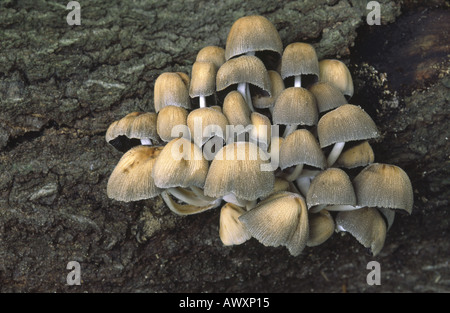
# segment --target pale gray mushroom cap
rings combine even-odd
[[[379,207],[404,210],[411,214],[413,207],[414,196],[411,182],[404,170],[397,166],[388,164],[374,163],[366,167],[354,178],[353,182],[358,200],[358,205],[362,206]]]
[[[270,80],[271,90],[271,96],[264,96],[260,94],[254,95],[252,98],[252,103],[255,108],[261,109],[272,108],[274,105],[276,100],[281,93],[285,88],[284,82],[279,73],[273,70],[268,70]]]
[[[234,90],[229,92],[224,99],[223,106],[223,113],[227,118],[230,124],[236,126],[241,125],[244,130],[251,122],[250,115],[251,113],[247,104],[244,98],[240,92]]]
[[[195,186],[201,188],[203,188],[208,170],[208,162],[203,156],[201,149],[185,138],[175,138],[165,145],[153,167],[152,175],[156,184],[159,188],[186,187]]]
[[[226,61],[218,70],[216,78],[216,90],[219,91],[223,90],[232,85],[242,83],[246,83],[254,85],[271,95],[271,91],[270,80],[268,72],[262,61],[258,58],[254,56],[248,56],[244,55]]]
[[[152,170],[157,158],[163,147],[149,146],[137,146],[127,151],[124,155],[123,155],[114,169],[108,180],[107,187],[107,193],[108,197],[119,201],[129,202],[152,198],[160,194],[162,190],[156,186],[151,174]]]
[[[309,213],[309,237],[307,243],[307,247],[312,247],[317,246],[323,243],[332,236],[335,231],[335,223],[333,218],[329,212],[324,209],[317,213]]]
[[[270,50],[277,53],[281,56],[283,49],[283,44],[276,28],[268,19],[262,16],[254,15],[252,16],[244,16],[235,21],[228,33],[225,50],[225,57],[227,61],[233,57],[251,52]]]
[[[264,245],[276,247],[282,245],[287,247],[292,255],[296,256],[300,254],[306,245],[309,233],[308,215],[304,199],[296,193],[284,191],[274,194],[262,201],[255,207],[251,210],[241,215],[239,219],[245,226],[251,235]]]
[[[309,91],[315,96],[319,113],[325,112],[333,109],[345,104],[347,104],[347,100],[341,91],[335,86],[327,82],[317,82],[310,87]]]
[[[319,79],[319,63],[316,52],[313,46],[307,43],[295,42],[287,45],[283,52],[281,66],[281,76],[284,80],[289,77],[301,75],[312,75],[316,76],[317,80]]]
[[[157,118],[157,131],[161,139],[166,142],[171,141],[172,139],[180,137],[179,133],[175,134],[175,131],[172,135],[172,130],[176,131],[175,130],[177,125],[185,125],[187,131],[187,120],[188,112],[185,108],[171,105],[162,108],[159,112]]]
[[[272,119],[274,124],[285,125],[316,125],[318,121],[318,113],[315,98],[307,89],[300,87],[290,87],[285,89],[284,89],[278,97],[273,108]]]
[[[286,136],[282,143],[280,150],[280,168],[283,170],[289,167],[300,164],[304,164],[323,169],[326,167],[326,158],[321,149],[317,140],[311,132],[305,129],[299,129]]]
[[[212,62],[215,66],[217,71],[217,69],[226,61],[225,58],[225,51],[226,50],[221,47],[215,46],[206,46],[201,49],[197,54],[196,58],[196,62]]]
[[[360,209],[349,211],[342,211],[337,214],[336,219],[336,226],[339,231],[344,231],[348,232],[356,238],[364,247],[369,248],[374,256],[380,252],[384,245],[387,230],[386,229],[386,223],[376,208],[366,207]]]
[[[317,127],[319,141],[321,148],[323,148],[338,142],[346,142],[360,140],[365,140],[378,137],[379,135],[375,122],[372,119],[361,107],[349,104],[345,104],[327,113],[320,118]]]
[[[336,86],[345,96],[352,97],[354,92],[353,80],[350,72],[346,65],[342,61],[334,59],[324,59],[319,62],[320,77],[319,80],[323,82],[328,82]]]
[[[129,138],[143,139],[148,138],[154,140],[159,140],[159,137],[157,133],[156,120],[157,122],[157,114],[150,112],[133,112],[128,114],[121,119],[112,123],[109,127],[106,133],[105,138],[108,143],[119,136],[125,136]]]
[[[164,107],[169,105],[180,106],[190,110],[191,106],[189,91],[189,82],[188,84],[189,77],[180,73],[164,72],[158,76],[155,82],[154,89],[154,106],[157,113]]]
[[[213,133],[217,136],[222,138],[222,139],[226,140],[226,130],[228,123],[226,116],[221,112],[216,109],[209,107],[205,107],[203,108],[199,108],[192,111],[188,114],[187,120],[187,124],[194,142],[199,146],[204,144],[207,140],[211,138]]]
[[[212,62],[205,62],[195,61],[192,67],[190,83],[189,92],[190,97],[193,98],[201,96],[207,97],[213,95],[215,92],[216,74],[217,70],[215,66]]]
[[[232,245],[238,245],[243,243],[251,238],[250,234],[239,219],[239,218],[245,211],[244,209],[238,206],[231,203],[226,203],[221,209],[220,215],[219,228],[219,236],[223,244],[227,246]]]
[[[342,169],[336,168],[328,168],[318,174],[312,181],[307,193],[306,197],[308,208],[318,205],[349,205],[356,206],[357,200],[354,189],[349,177]]]
[[[270,119],[266,116],[262,114],[254,111],[251,115],[251,120],[252,124],[251,129],[249,135],[249,140],[257,144],[265,150],[267,150],[270,145],[271,135],[271,123]]]
[[[204,190],[205,195],[216,198],[220,198],[228,194],[232,193],[239,199],[252,201],[269,194],[273,189],[275,177],[273,171],[262,171],[261,166],[270,163],[264,151],[251,142],[235,142],[224,146],[216,155],[210,166],[206,180]]]
[[[375,158],[373,150],[368,141],[364,141],[360,143],[343,151],[340,155],[335,164],[338,167],[353,168],[361,166],[365,166],[374,162],[374,158]]]

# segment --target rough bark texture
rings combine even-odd
[[[444,1],[425,2],[426,8],[420,6],[420,1],[406,1],[403,9],[397,1],[381,1],[383,26],[365,26],[365,1],[237,1],[233,0],[217,1],[81,1],[81,26],[69,26],[66,21],[66,1],[9,1],[0,3],[0,292],[7,292],[305,292],[450,292],[449,237],[449,117],[448,34],[425,39],[421,52],[422,60],[435,50],[440,51],[430,65],[423,65],[434,70],[413,78],[422,85],[407,88],[411,83],[391,89],[397,71],[392,68],[380,71],[380,67],[394,55],[382,42],[372,47],[373,53],[386,54],[370,61],[352,55],[364,50],[352,49],[356,38],[370,32],[382,37],[376,28],[391,27],[389,31],[402,33],[402,10],[410,9],[417,13],[416,24],[433,12],[443,15],[441,23],[449,18]],[[105,183],[121,155],[105,142],[104,135],[110,123],[133,111],[153,111],[153,82],[163,71],[181,71],[188,73],[198,50],[207,45],[224,46],[228,30],[237,18],[252,14],[261,14],[270,19],[279,31],[284,45],[297,41],[314,43],[320,59],[341,57],[350,62],[355,81],[355,97],[352,103],[361,105],[372,115],[384,136],[374,144],[376,161],[400,165],[410,176],[415,192],[415,203],[412,216],[397,215],[382,252],[374,258],[349,235],[335,234],[321,246],[306,249],[299,257],[291,257],[285,248],[267,248],[253,239],[237,247],[223,247],[218,235],[219,209],[182,218],[171,213],[159,198],[126,204],[107,199]],[[370,286],[366,283],[367,263],[376,259],[381,265],[381,286]],[[68,261],[78,261],[81,265],[81,286],[67,286]]]

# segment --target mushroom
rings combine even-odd
[[[240,203],[250,204],[259,198],[267,195],[272,191],[275,179],[273,171],[262,171],[261,166],[268,163],[268,158],[265,152],[253,143],[249,142],[234,142],[226,145],[217,153],[209,168],[204,187],[204,194],[210,197],[217,198],[223,198],[230,194],[236,197]]]
[[[255,143],[266,152],[270,144],[271,134],[271,123],[268,117],[260,113],[254,112],[251,115],[251,121],[252,123],[250,128],[249,139],[250,141]]]
[[[225,51],[225,57],[227,61],[234,57],[236,57],[244,54],[249,55],[257,55],[261,60],[272,59],[279,60],[283,50],[283,44],[276,28],[267,18],[257,15],[253,15],[251,16],[244,16],[235,21],[229,31],[226,42]],[[277,64],[272,65],[266,62],[265,66],[269,69],[275,69]],[[265,59],[265,55],[269,55],[269,57]]]
[[[204,62],[196,61],[192,67],[191,77],[190,81],[189,94],[191,98],[199,98],[199,107],[202,108],[206,107],[207,103],[207,98],[214,98],[213,102],[215,105],[215,82],[217,69],[213,62]]]
[[[356,206],[357,200],[354,189],[349,177],[342,169],[336,168],[329,168],[316,175],[312,181],[306,196],[306,201],[310,212],[315,213],[323,209],[330,211],[354,210],[360,208]]]
[[[336,227],[337,231],[343,231],[348,232],[358,240],[364,247],[369,248],[374,256],[380,252],[384,245],[387,230],[385,221],[377,210],[377,209],[370,207],[365,207],[352,211],[343,211],[338,213],[336,217]]]
[[[247,104],[243,96],[239,92],[234,90],[228,93],[224,100],[223,105],[223,113],[226,117],[229,123],[229,128],[230,132],[227,136],[227,139],[231,141],[244,141],[246,140],[245,136],[239,136],[248,131],[248,126],[252,124],[250,117],[251,113]]]
[[[257,94],[253,95],[252,100],[252,105],[257,109],[269,109],[271,112],[276,100],[280,94],[285,88],[284,82],[279,73],[273,70],[268,70],[269,79],[270,79],[271,96],[261,94]]]
[[[155,82],[154,89],[154,105],[156,113],[157,113],[164,107],[169,105],[180,106],[186,109],[190,109],[191,105],[189,93],[189,78],[187,75],[180,73],[164,72],[158,76]]]
[[[318,120],[318,113],[315,98],[307,89],[300,87],[289,87],[282,91],[282,93],[278,96],[273,109],[272,119],[274,124],[282,125],[286,125],[286,129],[283,135],[285,137],[297,129],[297,125],[307,125],[309,126],[316,125]]]
[[[284,177],[286,180],[291,182],[297,179],[301,173],[305,164],[316,168],[323,169],[326,167],[326,159],[321,149],[317,140],[311,132],[305,129],[299,129],[286,136],[280,148],[280,167],[283,171],[290,167],[295,167],[292,173],[288,174]]]
[[[307,243],[307,247],[312,247],[317,246],[323,243],[332,236],[335,230],[335,223],[333,218],[328,211],[324,209],[317,213],[311,213],[310,211],[308,215],[309,219],[309,237]]]
[[[356,167],[365,166],[374,162],[374,153],[372,148],[367,140],[362,142],[343,151],[338,158],[335,163],[336,167],[354,168]]]
[[[296,42],[288,45],[284,50],[281,61],[281,77],[285,80],[290,77],[294,77],[294,87],[300,87],[305,86],[305,78],[310,76],[313,83],[319,81],[319,64],[316,52],[313,46],[306,43]]]
[[[271,97],[270,79],[269,75],[264,65],[261,60],[254,56],[248,56],[244,55],[227,61],[221,66],[217,72],[216,81],[216,90],[221,91],[233,85],[237,84],[237,89],[243,96],[251,112],[254,112],[249,86],[251,84],[261,89],[261,93],[265,93]]]
[[[342,105],[347,104],[347,100],[341,91],[341,90],[332,84],[327,82],[317,82],[310,87],[309,90],[315,97],[319,113],[323,113],[336,108]]]
[[[157,131],[160,137],[163,141],[168,142],[175,138],[179,138],[180,134],[175,132],[178,130],[181,131],[183,126],[184,130],[180,133],[182,133],[181,137],[185,137],[190,138],[190,133],[187,127],[187,120],[188,112],[185,108],[172,105],[169,105],[162,108],[159,112],[157,118]]]
[[[324,59],[319,62],[320,77],[320,81],[324,82],[328,82],[336,86],[344,95],[349,100],[353,96],[354,90],[353,82],[351,74],[349,70],[346,65],[342,61],[334,59]]]
[[[225,49],[221,47],[215,46],[206,46],[201,49],[197,54],[195,62],[211,62],[215,65],[216,69],[220,68],[221,65],[226,62],[225,57]]]
[[[365,140],[378,137],[379,133],[375,124],[371,117],[359,106],[349,104],[345,104],[327,113],[321,117],[318,123],[317,129],[319,141],[321,148],[333,145],[332,149],[328,156],[327,163],[330,168],[335,162],[344,148],[346,142],[352,141]]]
[[[299,194],[283,191],[274,194],[259,203],[257,206],[241,215],[239,219],[245,226],[247,230],[251,235],[264,245],[276,247],[282,245],[287,247],[292,256],[298,256],[303,250],[306,245],[309,234],[308,215],[304,199]]]
[[[409,178],[403,169],[395,165],[379,163],[374,163],[364,168],[354,179],[353,182],[359,206],[365,206],[403,210],[410,214],[412,213],[414,199],[412,186]]]
[[[107,187],[107,194],[109,198],[126,202],[135,201],[152,198],[160,194],[162,191],[155,183],[152,177],[152,170],[158,156],[163,148],[158,146],[135,146],[123,155],[114,169],[108,180]]]
[[[135,146],[140,144],[145,145],[152,145],[154,141],[159,141],[159,137],[157,133],[157,128],[156,124],[157,116],[154,112],[133,112],[128,114],[120,120],[114,122],[109,126],[105,136],[106,141],[118,150],[124,152]]]
[[[239,218],[245,211],[243,208],[231,203],[227,203],[222,206],[220,214],[220,222],[219,235],[221,240],[223,244],[227,246],[232,245],[238,245],[243,243],[251,238],[251,236],[239,219]]]

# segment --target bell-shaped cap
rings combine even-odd
[[[351,74],[349,70],[346,65],[342,61],[334,59],[324,59],[319,62],[320,77],[319,80],[323,82],[328,82],[336,86],[343,94],[349,98],[353,97],[354,89],[353,82]]]
[[[198,146],[202,146],[205,142],[214,136],[217,136],[225,140],[226,140],[226,130],[228,123],[226,116],[221,112],[213,108],[209,107],[205,107],[196,109],[190,112],[187,118],[187,124],[191,135],[194,141]]]
[[[274,124],[285,125],[316,125],[318,121],[318,113],[315,98],[307,89],[300,87],[290,87],[285,89],[284,89],[277,99],[273,108],[272,119]]]
[[[163,141],[168,142],[176,138],[184,136],[189,138],[189,134],[187,126],[187,120],[188,112],[185,108],[171,105],[162,108],[159,112],[157,118],[157,131],[160,137]],[[179,126],[185,126],[185,134],[180,134],[175,131],[177,126],[181,132],[182,128]]]
[[[265,246],[271,246],[275,247],[283,245],[287,247],[292,255],[297,256],[302,252],[308,239],[309,233],[308,215],[306,205],[303,198],[299,194],[285,191],[274,194],[262,201],[255,207],[240,216],[239,220],[243,223],[250,234]]]
[[[307,247],[312,247],[317,246],[323,243],[332,236],[335,231],[335,223],[333,218],[330,213],[326,210],[322,210],[317,213],[309,213],[309,237],[307,243]]]
[[[251,113],[248,106],[240,92],[234,90],[229,92],[225,98],[223,104],[223,112],[225,116],[226,116],[228,120],[230,125],[238,126],[242,126],[242,131],[249,125],[252,123],[250,117]]]
[[[283,48],[283,44],[276,28],[267,18],[257,15],[251,16],[244,16],[235,21],[228,34],[225,50],[225,58],[228,60],[238,55],[260,51],[271,51],[276,53],[281,56]]]
[[[226,50],[221,47],[215,46],[206,46],[201,49],[197,54],[195,62],[209,62],[213,63],[216,68],[216,70],[226,61],[225,58],[225,51]]]
[[[126,202],[135,201],[152,198],[160,194],[162,190],[156,186],[152,176],[152,169],[163,147],[155,146],[136,146],[128,151],[123,155],[110,176],[107,185],[107,194],[109,198]]]
[[[251,115],[251,119],[252,125],[250,129],[249,136],[249,140],[255,143],[264,150],[266,151],[270,145],[271,135],[271,121],[267,116],[257,112],[253,112]]]
[[[281,66],[281,76],[284,80],[289,77],[298,76],[310,75],[314,76],[313,82],[317,82],[319,79],[319,63],[316,52],[313,46],[309,44],[300,42],[295,42],[286,46],[283,52]]]
[[[187,109],[191,109],[191,105],[189,93],[189,77],[184,75],[180,75],[180,73],[164,72],[158,76],[155,82],[154,89],[154,106],[157,113],[164,107],[169,105],[180,106]]]
[[[190,97],[193,98],[202,96],[207,97],[212,95],[215,93],[216,85],[215,87],[216,79],[216,75],[217,69],[212,62],[205,62],[195,61],[192,67],[190,83],[189,92]]]
[[[157,186],[161,188],[180,187],[184,187],[197,186],[195,187],[203,188],[208,170],[208,162],[203,156],[201,149],[185,138],[175,138],[165,145],[153,167],[152,175]]]
[[[338,231],[343,231],[348,232],[358,240],[364,247],[369,248],[374,256],[378,254],[383,248],[386,236],[386,223],[376,208],[367,207],[351,211],[342,211],[337,214],[336,219],[336,227]]]
[[[353,182],[358,201],[358,205],[363,206],[397,209],[403,210],[411,214],[414,200],[412,184],[408,176],[404,170],[395,165],[378,163],[374,163],[364,168],[354,179]]]
[[[374,154],[373,150],[368,141],[364,141],[356,145],[344,150],[340,155],[335,164],[336,167],[353,168],[361,166],[365,166],[374,162]]]
[[[345,142],[361,140],[366,140],[380,136],[375,123],[372,119],[361,107],[349,104],[345,104],[323,115],[318,122],[317,129],[320,146],[323,148],[338,142]]]
[[[326,158],[321,149],[317,140],[311,132],[305,129],[298,129],[290,134],[284,139],[280,149],[280,168],[283,170],[289,167],[303,164],[322,169],[326,168]]]
[[[223,244],[227,246],[232,245],[238,245],[243,243],[251,238],[250,234],[239,219],[242,214],[246,212],[243,208],[231,203],[226,203],[221,209],[220,215],[219,230],[219,235],[221,240]]]
[[[212,197],[219,198],[232,193],[239,199],[252,201],[269,194],[272,190],[274,183],[275,176],[273,171],[264,170],[264,165],[269,166],[269,161],[265,152],[255,144],[250,142],[237,142],[228,144],[221,149],[216,155],[210,166],[206,180],[204,190],[205,195]]]
[[[325,82],[317,82],[310,87],[309,90],[315,97],[319,113],[322,113],[333,109],[345,104],[348,102],[341,90],[332,84]]]

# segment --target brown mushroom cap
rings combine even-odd
[[[386,236],[386,223],[376,208],[366,207],[356,210],[339,212],[336,217],[336,226],[338,230],[348,232],[356,238],[364,247],[369,248],[374,256],[378,254],[381,250],[383,248]]]
[[[203,96],[205,97],[213,95],[215,92],[215,87],[216,73],[217,69],[212,62],[205,62],[195,61],[192,67],[190,83],[189,92],[190,97],[193,98]]]
[[[272,119],[274,124],[285,125],[316,125],[318,120],[318,113],[315,98],[307,89],[300,87],[289,87],[282,91],[282,92],[278,97],[273,108]]]
[[[123,155],[110,176],[107,185],[107,193],[108,197],[119,201],[129,202],[152,198],[160,194],[162,190],[156,186],[151,174],[152,170],[157,158],[163,147],[149,146],[136,146],[128,151]]]
[[[317,128],[320,146],[323,148],[336,143],[360,140],[365,140],[378,137],[379,133],[375,124],[371,117],[360,107],[355,105],[347,104],[339,107],[327,113],[321,117],[318,123]]]
[[[287,45],[283,52],[281,66],[281,77],[284,79],[294,76],[308,75],[312,75],[315,77],[315,81],[318,81],[319,77],[319,64],[316,52],[313,46],[307,43],[295,42]]]
[[[378,163],[374,163],[364,168],[354,179],[353,182],[358,201],[358,205],[362,206],[379,207],[403,210],[411,214],[413,207],[413,203],[414,199],[412,185],[408,176],[403,169],[394,165]]]
[[[235,21],[228,34],[225,51],[225,57],[227,61],[233,57],[251,52],[268,50],[276,53],[281,56],[283,48],[282,42],[277,30],[273,24],[266,18],[262,16],[255,15],[251,16],[244,16]]]
[[[279,73],[273,70],[268,70],[269,79],[270,79],[271,92],[271,96],[264,95],[260,94],[257,94],[252,97],[252,102],[254,107],[260,109],[272,108],[274,105],[276,100],[281,93],[285,88],[284,83]]]
[[[266,116],[262,114],[254,111],[251,115],[251,120],[252,124],[249,135],[249,140],[253,142],[258,144],[262,149],[266,151],[270,145],[271,135],[271,123],[270,119]]]
[[[172,133],[177,125],[185,125],[187,129],[187,121],[188,111],[184,108],[176,106],[170,105],[164,107],[159,111],[157,119],[157,131],[160,137],[163,141],[168,142],[175,138],[180,137],[178,133],[174,137]]]
[[[195,187],[203,188],[208,170],[208,161],[204,158],[201,150],[195,144],[184,138],[175,138],[165,145],[154,165],[152,173],[156,186],[161,188],[180,187],[184,187],[197,186]]]
[[[317,82],[310,87],[309,90],[315,97],[319,113],[325,112],[333,109],[345,104],[347,104],[347,100],[341,91],[335,86],[327,82]]]
[[[262,171],[261,166],[269,163],[264,151],[251,142],[237,142],[228,144],[221,149],[211,163],[205,184],[204,191],[205,195],[212,197],[220,198],[232,192],[239,199],[253,201],[268,194],[272,191],[275,177],[273,171]]]
[[[320,81],[324,82],[328,82],[336,86],[343,94],[349,98],[353,96],[354,90],[353,82],[351,74],[349,70],[346,65],[342,61],[334,59],[324,59],[319,62],[320,76]]]
[[[155,110],[157,113],[164,107],[169,105],[180,106],[190,110],[191,104],[189,94],[189,85],[186,80],[189,79],[187,75],[185,76],[178,73],[164,72],[158,76],[155,82],[154,89],[154,102]]]
[[[335,230],[335,223],[333,218],[330,213],[326,210],[322,210],[317,213],[309,213],[309,237],[307,242],[307,246],[312,247],[317,246],[325,242],[329,238],[331,237]]]
[[[241,125],[244,130],[251,122],[250,115],[251,113],[245,100],[241,93],[237,91],[233,90],[233,91],[229,92],[225,98],[223,104],[223,113],[227,118],[230,124],[236,126]]]
[[[226,203],[221,209],[219,226],[220,225],[219,231],[219,235],[222,242],[225,246],[232,245],[237,245],[241,244],[251,238],[250,234],[239,220],[239,218],[245,211],[244,209],[238,206],[231,203]]]
[[[361,166],[365,166],[374,162],[374,154],[373,150],[367,140],[360,143],[343,151],[340,155],[335,164],[338,167],[353,168]]]
[[[219,111],[213,108],[207,107],[196,109],[190,112],[187,118],[187,124],[194,142],[199,146],[204,144],[207,140],[211,138],[209,131],[215,132],[215,136],[218,136],[225,140],[226,140],[226,130],[228,123],[228,121],[225,115]]]
[[[221,47],[215,46],[206,46],[201,49],[197,54],[195,62],[211,62],[215,65],[216,69],[220,68],[221,65],[226,62],[225,57],[225,51],[226,50]]]

